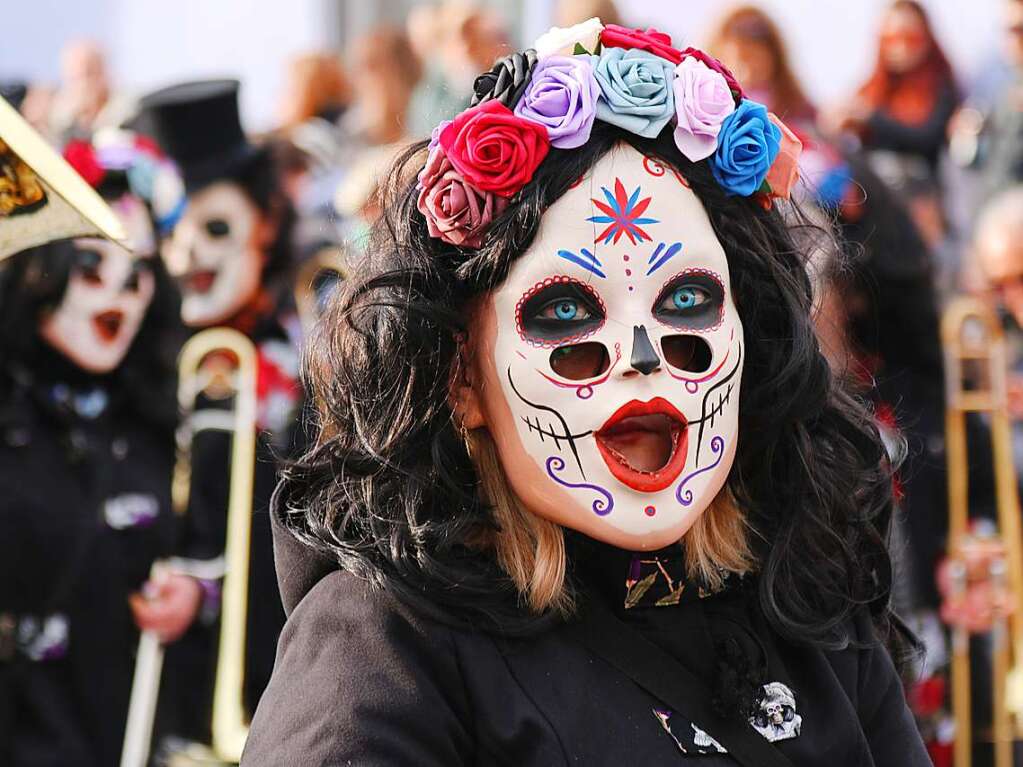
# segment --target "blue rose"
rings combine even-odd
[[[591,57],[594,74],[601,92],[596,108],[596,119],[618,126],[632,133],[654,139],[674,116],[675,108],[673,85],[675,67],[673,63],[644,50],[606,47],[600,55]]]
[[[718,137],[718,146],[711,160],[711,169],[718,183],[731,195],[750,196],[760,189],[780,149],[781,130],[770,121],[766,106],[744,98],[733,113],[724,119]]]

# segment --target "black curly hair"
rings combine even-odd
[[[777,209],[765,210],[757,199],[729,196],[714,179],[706,162],[692,163],[678,152],[668,128],[656,139],[644,139],[598,122],[588,143],[575,150],[553,150],[503,214],[492,223],[481,248],[467,251],[431,238],[416,205],[415,173],[423,164],[425,144],[416,145],[398,160],[369,257],[331,302],[306,350],[304,376],[318,409],[318,440],[313,448],[285,472],[277,507],[279,518],[295,537],[348,570],[441,617],[505,633],[530,632],[553,618],[527,609],[491,551],[473,544],[495,525],[492,510],[479,496],[480,481],[449,407],[449,389],[473,300],[499,286],[535,236],[545,210],[617,143],[624,142],[682,173],[703,204],[727,255],[735,299],[745,332],[746,356],[740,399],[740,443],[727,484],[752,528],[760,606],[774,628],[787,638],[838,648],[850,641],[844,628],[853,612],[868,606],[885,638],[890,635],[890,566],[886,537],[892,502],[891,473],[870,411],[837,383],[819,349],[811,318],[812,299],[803,250],[795,244],[792,225]]]

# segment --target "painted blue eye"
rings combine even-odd
[[[685,286],[675,290],[672,296],[673,306],[679,310],[687,310],[699,304],[702,297],[699,290],[693,287]]]
[[[567,321],[574,319],[578,313],[578,307],[575,301],[569,300],[564,300],[557,302],[554,306],[554,314],[558,319]]]

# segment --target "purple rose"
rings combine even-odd
[[[566,149],[579,147],[589,139],[595,115],[595,109],[600,90],[589,61],[581,57],[555,55],[541,60],[536,64],[529,83],[514,110],[516,116],[543,125],[547,130],[551,145],[557,148]]]
[[[430,153],[426,164],[419,176],[419,193],[416,206],[424,216],[431,236],[457,246],[470,247],[479,247],[486,228],[507,206],[507,200],[490,192],[482,192],[468,183],[449,161],[442,148],[438,146]]]
[[[730,89],[724,77],[694,57],[686,57],[676,68],[676,76],[673,84],[677,119],[677,126],[674,132],[675,142],[682,154],[695,163],[714,154],[720,129],[724,119],[735,111],[735,103]]]
[[[781,130],[771,122],[765,106],[748,99],[743,99],[733,113],[728,116],[722,124],[718,138],[718,145],[711,161],[712,173],[720,185],[731,195],[750,196],[760,189],[780,150]]]
[[[428,152],[432,153],[435,148],[439,146],[440,138],[440,134],[447,125],[451,124],[452,120],[445,119],[432,129],[428,147]]]

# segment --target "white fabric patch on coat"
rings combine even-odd
[[[108,498],[104,504],[104,517],[108,526],[113,529],[124,529],[146,525],[155,520],[159,513],[159,502],[153,494],[133,493],[127,493]]]
[[[770,743],[798,737],[801,730],[802,717],[796,712],[795,695],[788,686],[780,682],[771,682],[761,688],[762,697],[756,712],[749,720],[751,726]],[[672,711],[665,709],[653,709],[653,715],[672,738],[682,753],[689,755],[702,755],[728,753],[726,749],[708,733],[692,722],[686,722],[691,731],[685,732],[677,725],[682,724]]]

